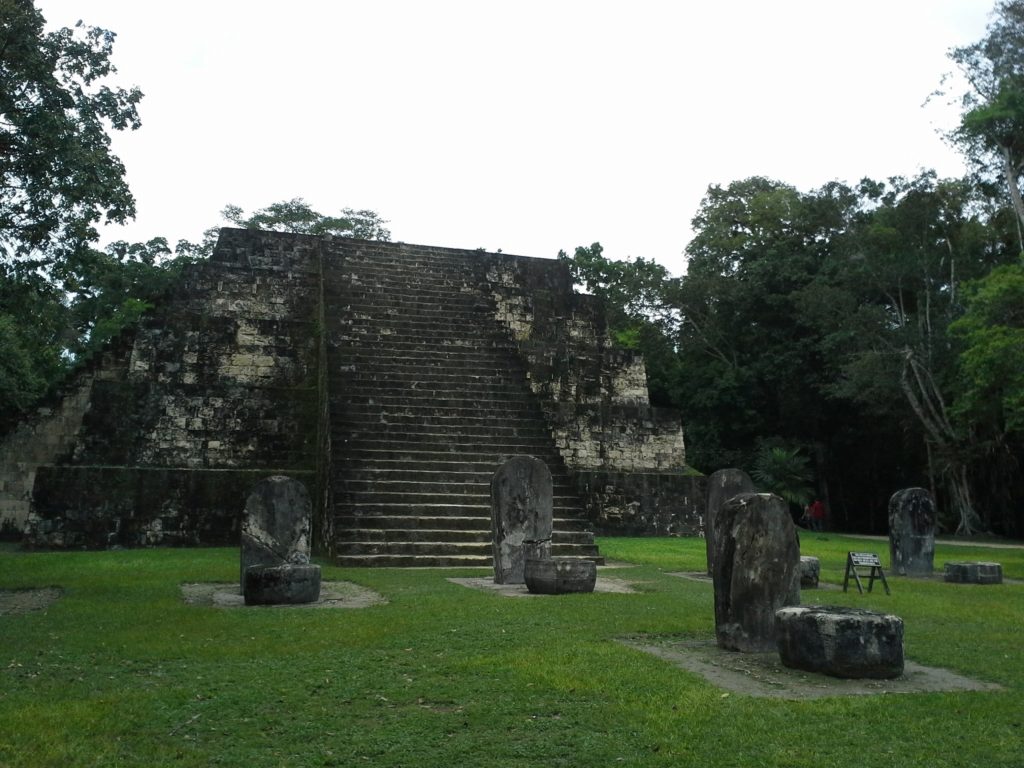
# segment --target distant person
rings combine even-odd
[[[825,513],[825,509],[824,505],[820,499],[816,499],[809,507],[810,526],[812,531],[822,531],[824,526]]]

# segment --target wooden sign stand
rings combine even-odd
[[[881,580],[887,595],[891,593],[882,569],[880,560],[877,554],[869,553],[848,552],[846,569],[843,586],[843,592],[847,591],[849,579],[853,575],[859,593],[863,594],[863,587],[857,568],[869,568],[868,579],[868,592],[871,592],[876,578]]]

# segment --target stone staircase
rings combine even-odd
[[[494,318],[493,305],[480,289],[473,253],[423,247],[363,242],[333,243],[326,258],[324,286],[327,320],[332,449],[333,518],[335,563],[346,566],[492,566],[489,482],[500,462],[514,455],[529,454],[546,462],[554,482],[554,532],[552,554],[601,560],[573,483],[552,440],[509,335]]]

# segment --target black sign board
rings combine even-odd
[[[891,593],[883,572],[879,556],[874,553],[868,553],[848,552],[846,571],[843,586],[843,592],[847,591],[849,580],[852,575],[857,586],[859,594],[863,594],[863,588],[857,568],[866,568],[870,569],[866,576],[868,576],[868,592],[871,592],[876,578],[881,580],[887,595]]]

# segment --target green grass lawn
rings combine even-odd
[[[381,592],[389,604],[359,610],[223,609],[182,604],[181,582],[230,581],[238,576],[237,549],[33,553],[0,549],[0,588],[61,586],[64,597],[44,612],[0,616],[0,766],[215,765],[246,766],[774,766],[1024,766],[1024,584],[979,587],[891,577],[893,595],[805,591],[803,601],[852,605],[897,613],[906,621],[906,657],[1002,685],[1003,691],[871,696],[790,701],[727,695],[700,677],[614,641],[644,633],[702,639],[713,637],[712,586],[668,575],[672,571],[705,569],[703,539],[604,539],[599,542],[607,558],[637,564],[601,574],[634,581],[641,593],[510,598],[453,585],[446,577],[481,575],[479,570],[324,569],[324,578],[349,580]],[[886,543],[804,532],[802,552],[821,558],[823,580],[840,584],[847,550],[877,551],[887,564]],[[974,559],[999,560],[1007,578],[1024,580],[1024,550],[940,546],[935,561]]]

